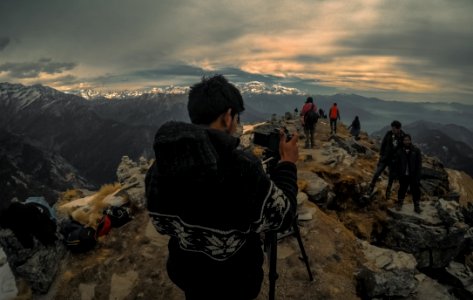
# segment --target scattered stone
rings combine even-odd
[[[80,284],[79,285],[79,289],[81,300],[93,300],[95,295],[95,290],[96,284],[86,284],[82,283]]]
[[[117,178],[120,184],[124,186],[132,186],[124,191],[124,192],[133,206],[140,209],[146,207],[144,191],[145,189],[145,185],[144,181],[145,179],[146,173],[150,165],[151,164],[141,157],[138,164],[134,162],[127,156],[123,156],[121,162],[118,167],[117,172]]]
[[[54,280],[59,268],[58,262],[64,255],[66,251],[62,242],[58,240],[56,243],[50,246],[45,246],[34,238],[34,244],[32,248],[24,248],[10,229],[0,229],[0,246],[6,254],[10,266],[17,278],[22,278],[26,280],[34,293],[44,294],[48,292],[49,288]]]
[[[312,172],[306,171],[299,171],[298,174],[299,179],[307,182],[307,185],[304,191],[308,196],[309,200],[315,203],[321,203],[325,202],[329,190],[329,186],[327,182],[321,178],[316,174]]]
[[[450,294],[448,288],[440,284],[436,281],[423,274],[417,274],[415,277],[418,282],[418,285],[413,294],[407,297],[406,300],[421,300],[425,299],[434,300],[456,300],[457,298]]]
[[[16,285],[15,278],[12,272],[8,263],[7,257],[1,246],[0,246],[0,299],[5,300],[11,300],[15,299],[18,293],[18,290]]]
[[[467,294],[473,300],[473,272],[466,266],[458,262],[452,261],[445,269],[448,274],[452,276],[455,280],[455,286],[463,288],[463,294]]]
[[[297,197],[297,204],[300,205],[307,201],[308,199],[308,195],[306,193],[302,192],[298,192]]]
[[[112,274],[111,285],[111,289],[110,293],[109,300],[119,300],[126,299],[135,285],[138,279],[138,273],[132,270],[131,270],[126,273],[121,275],[117,274]]]
[[[415,275],[418,273],[416,269],[416,261],[413,255],[402,252],[396,252],[392,250],[375,247],[362,240],[361,244],[364,254],[367,260],[363,265],[357,277],[363,295],[369,298],[406,297],[414,291],[418,284]]]

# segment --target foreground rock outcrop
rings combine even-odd
[[[414,213],[414,208],[412,204],[406,204],[400,212],[393,209],[389,209],[389,213],[391,217],[386,228],[387,233],[383,242],[386,247],[412,253],[416,258],[418,268],[442,268],[447,266],[460,252],[464,248],[466,241],[466,236],[469,226],[463,222],[463,217],[458,203],[439,199],[421,202],[423,211],[421,215]]]
[[[298,211],[301,236],[315,280],[310,283],[304,263],[299,259],[300,249],[295,237],[287,236],[279,240],[277,265],[279,277],[276,283],[276,299],[358,299],[381,298],[418,299],[462,299],[463,295],[469,296],[469,278],[461,275],[468,274],[469,262],[473,261],[470,224],[467,217],[472,194],[458,188],[463,186],[461,178],[472,179],[456,173],[453,187],[449,181],[451,171],[445,169],[435,159],[425,158],[422,181],[423,193],[421,204],[423,213],[414,215],[409,195],[401,212],[393,210],[395,197],[386,200],[384,193],[387,176],[383,174],[374,193],[367,196],[366,189],[377,161],[378,146],[362,132],[360,141],[352,139],[344,126],[340,125],[338,136],[330,136],[327,121],[321,118],[317,126],[316,145],[315,149],[303,149],[303,136],[300,142],[300,159],[298,163]],[[143,160],[135,163],[125,156],[118,167],[117,178],[120,185],[128,187],[123,192],[136,209],[133,220],[121,227],[112,229],[107,235],[100,237],[96,247],[90,252],[78,254],[66,253],[60,264],[52,286],[42,295],[34,294],[36,299],[184,299],[184,295],[169,279],[166,272],[167,238],[158,234],[152,226],[145,209],[144,188],[144,177],[150,162]],[[442,269],[454,275],[456,286],[424,273],[425,269],[436,270]],[[257,154],[262,152],[250,142],[249,133],[242,136],[243,146]],[[268,299],[268,280],[266,276],[258,300]],[[290,131],[300,130],[296,121],[287,118],[284,123]],[[32,280],[28,286],[19,292],[25,294],[34,287]],[[266,274],[269,266],[265,263]]]

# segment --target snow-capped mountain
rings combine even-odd
[[[40,85],[28,86],[18,84],[0,83],[0,129],[31,139],[34,145],[58,154],[78,170],[83,177],[96,185],[114,181],[116,166],[124,154],[135,160],[142,155],[148,158],[153,156],[152,143],[155,132],[163,123],[172,120],[188,122],[187,103],[187,95],[184,88],[172,87],[165,89],[151,89],[149,93],[122,93],[120,101],[111,101],[103,96],[98,97],[93,101],[89,101],[79,96],[68,94]],[[466,124],[470,125],[473,114],[473,106],[451,104],[450,108],[459,111],[431,111],[426,103],[404,103],[368,98],[356,95],[345,95],[340,94],[331,96],[315,95],[315,102],[318,108],[328,109],[333,102],[337,102],[341,110],[342,122],[349,125],[355,115],[359,116],[364,131],[371,132],[388,124],[394,119],[399,119],[405,124],[418,120],[421,115],[424,120],[435,120],[440,123],[452,122],[470,129]],[[241,115],[243,123],[253,123],[269,120],[272,114],[283,115],[301,108],[305,100],[306,95],[300,95],[298,90],[275,85],[270,86],[259,82],[250,82],[238,86],[245,95],[245,112]],[[448,133],[455,137],[459,136],[458,131]],[[470,136],[462,134],[462,140],[468,140]],[[95,95],[93,91],[88,91],[87,95],[91,97]]]
[[[120,117],[125,118],[134,110],[123,107],[126,117],[118,114],[117,118],[107,117],[113,113],[103,114],[97,107],[101,101],[88,101],[78,96],[63,93],[48,87],[38,86],[27,86],[3,83],[0,87],[0,129],[30,139],[33,145],[60,155],[79,171],[82,176],[94,184],[100,184],[113,181],[115,176],[115,168],[123,155],[128,155],[135,159],[142,155],[147,155],[151,153],[152,140],[156,130],[156,126],[136,126],[119,120]],[[154,108],[165,115],[166,110],[161,108],[158,100]],[[149,110],[147,114],[153,114],[155,110]],[[138,118],[147,112],[143,112]],[[136,103],[132,105],[136,107]]]
[[[305,93],[301,91],[296,88],[288,87],[278,84],[269,85],[263,82],[255,81],[244,83],[240,83],[236,84],[239,89],[244,93],[258,94],[281,95],[305,95]]]
[[[86,89],[71,91],[69,93],[77,95],[89,100],[104,98],[107,99],[124,99],[140,97],[145,94],[156,94],[179,95],[183,95],[188,93],[190,89],[189,87],[177,86],[169,86],[165,87],[156,87],[147,89],[131,90],[120,90],[112,91],[114,90],[105,91],[90,89]],[[279,95],[304,95],[304,93],[296,88],[288,87],[278,84],[274,84],[270,85],[263,82],[255,81],[250,81],[252,82],[240,83],[235,84],[243,94],[256,94]]]
[[[146,94],[157,95],[183,95],[188,93],[189,87],[169,86],[162,88],[156,87],[148,89],[134,90],[115,90],[117,91],[109,90],[105,91],[90,89],[86,89],[71,91],[68,93],[80,96],[83,98],[88,100],[103,99],[103,98],[111,100],[116,99],[123,99],[136,98]]]
[[[48,99],[48,103],[51,104],[51,102],[75,99],[77,100],[79,98],[75,96],[67,96],[63,93],[52,88],[40,85],[24,86],[20,84],[0,83],[0,96],[3,100],[2,104],[4,107],[8,105],[14,106],[16,110],[21,110],[27,108],[34,103],[38,103],[39,100],[46,98]]]

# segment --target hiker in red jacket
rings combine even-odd
[[[300,116],[300,120],[303,127],[306,139],[305,140],[305,149],[313,148],[315,144],[314,143],[314,137],[316,124],[319,116],[317,112],[317,108],[313,101],[313,97],[308,97],[301,111]]]
[[[340,120],[340,115],[339,110],[337,106],[337,103],[333,103],[333,104],[329,111],[330,124],[331,128],[331,134],[335,134],[336,136],[337,120]]]

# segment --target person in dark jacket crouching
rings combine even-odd
[[[396,210],[401,210],[407,190],[410,188],[414,205],[414,209],[416,213],[421,213],[420,204],[420,185],[422,162],[421,151],[416,147],[412,143],[410,134],[406,134],[403,138],[403,143],[401,148],[397,151],[396,158],[396,163],[398,170],[400,187],[398,193],[398,199],[396,205]]]
[[[270,230],[283,231],[291,226],[296,213],[297,171],[295,163],[298,158],[297,133],[288,142],[282,129],[280,135],[280,160],[269,178],[264,171],[261,161],[256,157],[239,149],[239,139],[234,136],[244,105],[240,91],[220,74],[200,81],[191,88],[187,107],[192,124],[172,121],[161,126],[155,135],[154,148],[156,159],[146,174],[147,209],[157,231],[169,236],[167,269],[170,279],[185,292],[186,299],[255,299],[259,294],[263,278],[263,255],[261,234]]]

